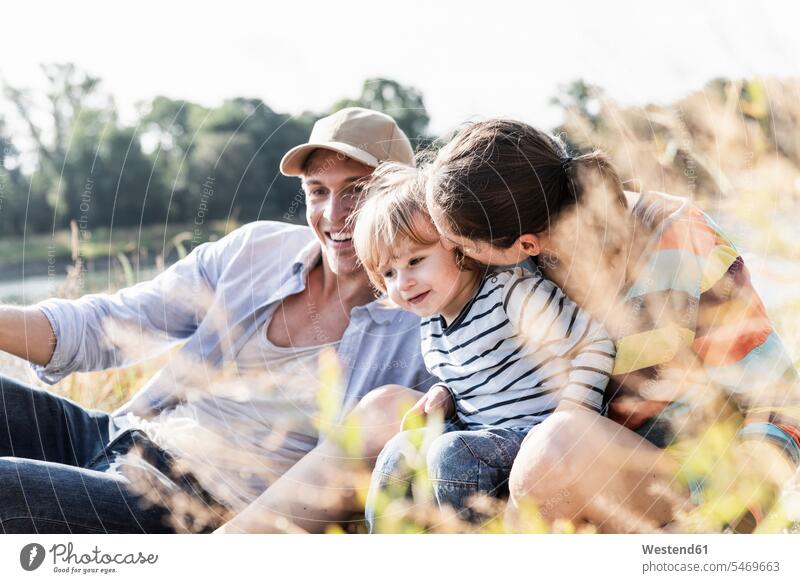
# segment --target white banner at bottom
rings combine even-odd
[[[325,583],[462,581],[495,583],[520,578],[524,581],[550,580],[555,577],[583,577],[585,581],[612,578],[616,582],[652,580],[657,581],[800,581],[800,538],[790,535],[735,536],[713,535],[377,535],[193,535],[94,535],[72,536],[50,535],[0,535],[0,582],[100,580],[110,582],[174,581],[178,583],[197,581],[307,581]]]

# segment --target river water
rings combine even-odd
[[[66,271],[60,270],[51,275],[38,275],[4,280],[0,280],[0,303],[23,305],[28,305],[50,297],[59,295],[67,280]],[[95,271],[85,273],[81,290],[85,293],[93,293],[113,289],[117,289],[123,285],[125,281],[121,271]],[[151,279],[159,273],[155,266],[133,270],[133,283],[137,283]]]

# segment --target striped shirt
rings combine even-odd
[[[642,195],[632,211],[633,217],[653,233],[642,268],[631,282],[624,299],[630,310],[626,325],[616,336],[617,356],[609,392],[609,417],[634,430],[673,402],[701,401],[710,386],[721,388],[744,415],[744,424],[739,434],[744,438],[767,439],[777,445],[796,466],[800,463],[800,384],[792,360],[771,323],[763,303],[752,285],[748,271],[740,254],[711,218],[686,199],[649,191]],[[661,396],[654,389],[660,380],[679,389]],[[693,370],[702,373],[693,381]]]
[[[488,427],[530,427],[542,421],[554,411],[560,401],[567,400],[600,412],[614,357],[614,346],[603,327],[581,310],[553,283],[542,276],[538,269],[533,272],[517,267],[488,274],[459,315],[448,326],[441,315],[421,321],[422,350],[428,370],[448,388],[454,398],[457,418],[469,429]]]

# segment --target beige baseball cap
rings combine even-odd
[[[358,107],[348,107],[319,120],[314,125],[308,143],[294,147],[285,154],[280,163],[280,171],[287,176],[300,176],[306,161],[313,151],[320,148],[335,151],[364,164],[373,167],[384,161],[393,161],[413,166],[415,164],[413,150],[407,137],[392,117],[376,111]]]

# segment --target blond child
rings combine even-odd
[[[421,317],[421,344],[426,366],[439,380],[413,407],[424,415],[441,414],[447,420],[444,433],[434,440],[426,455],[436,502],[453,506],[469,518],[474,516],[464,502],[475,493],[502,494],[513,462],[526,433],[560,407],[580,406],[599,413],[614,360],[614,346],[605,331],[531,264],[531,270],[518,267],[495,269],[466,260],[459,251],[445,248],[425,208],[425,171],[387,163],[378,168],[367,190],[366,201],[358,214],[354,230],[355,251],[374,285],[396,305]],[[409,451],[410,432],[401,432],[385,446],[374,469],[366,513],[371,531],[375,531],[377,493],[390,484],[408,482],[411,474],[404,453]],[[459,475],[459,481],[436,479],[444,464],[448,465],[447,476]]]

